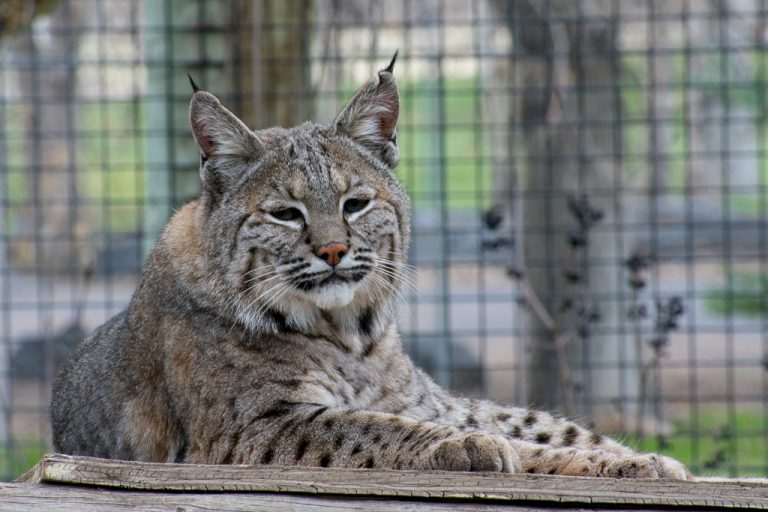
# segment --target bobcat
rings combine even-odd
[[[393,76],[394,60],[354,95],[331,125],[306,124],[296,127],[252,131],[211,94],[195,88],[190,107],[191,128],[201,153],[201,196],[175,213],[147,261],[137,289],[127,309],[96,330],[61,371],[54,386],[51,410],[54,448],[65,453],[134,460],[223,464],[277,464],[331,467],[516,472],[619,477],[690,478],[683,464],[662,455],[642,454],[566,420],[541,412],[457,397],[440,388],[403,353],[395,320],[396,297],[403,278],[410,233],[410,201],[393,171],[398,161],[396,126],[400,102]]]

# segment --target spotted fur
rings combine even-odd
[[[688,477],[683,465],[663,456],[638,454],[620,444],[546,413],[456,397],[441,389],[403,353],[394,319],[399,287],[408,280],[409,199],[393,171],[398,159],[396,128],[399,102],[391,65],[359,90],[332,124],[252,131],[207,91],[194,92],[189,117],[201,154],[201,197],[181,209],[170,221],[144,267],[139,286],[127,309],[99,328],[86,340],[56,380],[51,408],[54,448],[65,453],[149,461],[237,464],[282,464],[329,467],[525,472],[624,477]]]

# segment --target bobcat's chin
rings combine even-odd
[[[335,281],[315,288],[310,291],[306,292],[309,299],[320,309],[326,310],[338,308],[346,306],[352,302],[358,285],[356,283],[345,281]]]

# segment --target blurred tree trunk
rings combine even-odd
[[[201,88],[215,94],[250,127],[259,128],[276,125],[291,126],[311,118],[312,92],[309,76],[309,48],[313,34],[314,5],[311,0],[266,0],[261,2],[213,0],[190,2],[182,0],[144,0],[145,49],[148,65],[148,91],[145,112],[146,137],[145,142],[147,195],[145,217],[146,251],[150,249],[173,209],[196,195],[199,189],[198,154],[188,124],[188,106],[191,90],[186,74],[190,74]]]
[[[524,244],[523,289],[528,289],[530,343],[526,361],[528,402],[592,418],[604,425],[621,415],[630,398],[637,398],[637,368],[632,347],[620,330],[626,310],[622,264],[631,245],[626,235],[612,232],[610,226],[624,215],[621,194],[621,103],[618,91],[620,59],[616,48],[617,22],[611,18],[611,2],[592,1],[494,0],[492,6],[512,31],[515,52],[511,65],[519,104],[512,105],[514,132],[524,134],[526,158],[525,201],[522,210],[524,239],[516,242]],[[578,215],[595,216],[586,228],[579,224]],[[536,314],[536,298],[541,302],[540,314]]]
[[[242,32],[240,46],[250,68],[250,73],[241,73],[241,90],[253,92],[253,107],[245,109],[249,121],[255,124],[256,129],[274,126],[291,127],[311,119],[313,115],[313,90],[310,77],[309,58],[315,23],[314,0],[273,0],[256,3],[244,2],[251,11],[252,31],[248,34]]]

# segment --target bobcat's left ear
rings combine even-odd
[[[222,105],[220,101],[213,94],[198,89],[194,91],[189,110],[190,122],[194,137],[204,159],[224,158],[233,159],[255,159],[259,152],[260,144],[251,130],[236,116]]]
[[[359,90],[346,105],[336,119],[334,124],[337,132],[345,134],[375,154],[392,169],[398,164],[399,154],[396,137],[396,128],[399,112],[399,95],[393,76],[393,70],[397,54],[396,53],[388,66],[379,72],[377,78],[372,79]]]
[[[218,194],[237,181],[258,158],[262,151],[262,145],[253,132],[238,118],[221,104],[215,96],[198,88],[190,78],[194,91],[189,112],[192,131],[200,151],[201,156],[200,175],[202,184],[205,190]]]

